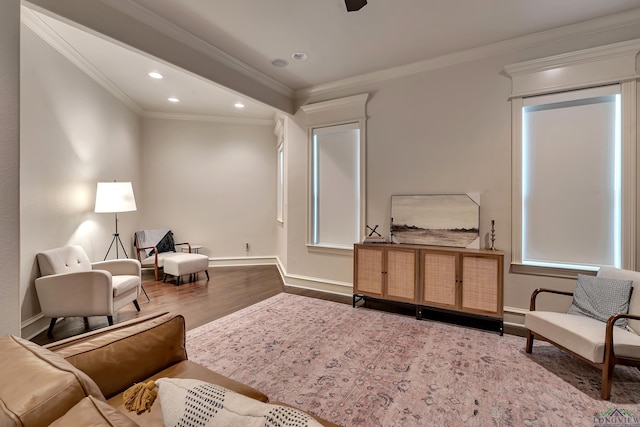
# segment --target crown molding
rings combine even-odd
[[[300,109],[305,115],[307,126],[315,126],[352,120],[361,120],[366,119],[366,103],[369,97],[367,93],[347,97],[309,104],[300,106]]]
[[[610,84],[634,80],[639,77],[637,57],[640,50],[640,39],[636,39],[622,42],[538,59],[505,66],[504,71],[512,79],[512,90],[511,97],[519,97]]]
[[[101,0],[106,4],[147,25],[217,61],[253,79],[285,96],[290,98],[294,95],[294,91],[290,88],[243,62],[230,55],[208,42],[185,29],[163,18],[142,6],[130,0]]]
[[[582,37],[603,32],[640,24],[640,8],[619,13],[583,22],[494,43],[441,56],[401,66],[364,74],[302,89],[296,91],[294,96],[295,100],[302,100],[314,96],[326,96],[348,89],[352,89],[374,83],[399,78],[478,60],[493,57],[512,52],[519,51],[564,40]]]
[[[151,118],[169,120],[197,121],[204,122],[211,122],[233,124],[264,126],[274,126],[274,119],[253,119],[233,117],[206,115],[188,114],[181,114],[158,112],[145,111],[140,114],[146,118]]]
[[[135,113],[139,114],[143,113],[143,109],[129,97],[116,85],[112,82],[86,59],[81,53],[76,50],[69,44],[33,11],[27,7],[21,5],[21,22],[68,60],[100,85]]]

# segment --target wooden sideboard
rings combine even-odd
[[[353,307],[359,299],[369,298],[411,304],[416,307],[416,318],[421,319],[423,310],[436,309],[460,314],[487,317],[498,321],[499,333],[503,333],[503,273],[504,253],[499,251],[401,244],[354,244],[354,276]]]

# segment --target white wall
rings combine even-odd
[[[19,93],[20,21],[20,0],[3,0],[0,4],[0,194],[2,201],[0,205],[0,234],[2,241],[0,248],[0,269],[2,276],[0,283],[0,335],[9,334],[20,335],[20,297],[19,274],[20,247],[19,234],[20,225],[19,186],[19,110],[20,102]]]
[[[20,299],[23,336],[28,336],[48,321],[41,318],[34,282],[38,269],[35,257],[38,251],[69,244],[81,244],[91,260],[102,260],[107,250],[115,227],[113,214],[97,214],[93,212],[97,181],[132,181],[136,195],[140,193],[139,161],[140,118],[30,30],[24,24],[21,31],[22,47],[20,80],[21,114],[20,202],[21,216],[20,239]],[[123,237],[131,236],[136,226],[137,212],[120,214],[119,231]],[[108,258],[116,257],[113,250]]]
[[[508,269],[511,258],[511,139],[510,79],[503,74],[503,67],[508,64],[640,37],[640,26],[636,25],[612,31],[589,35],[511,52],[398,78],[310,97],[305,104],[367,92],[371,95],[367,105],[367,224],[379,226],[387,239],[390,219],[390,197],[394,194],[414,194],[479,192],[481,196],[481,237],[485,248],[492,218],[496,222],[496,247],[505,251],[505,291],[506,320],[521,324],[524,311],[528,309],[530,293],[538,286],[572,290],[575,280],[511,274]],[[325,285],[323,281],[352,282],[351,257],[311,252],[306,248],[307,168],[306,136],[302,117],[296,116],[297,130],[290,130],[289,153],[289,179],[290,191],[288,232],[289,273],[306,277],[309,284],[315,276],[320,282],[318,286],[340,292],[340,287]],[[348,294],[351,289],[342,287]]]
[[[144,154],[142,158],[143,190],[140,195],[141,228],[171,228],[177,241],[186,241],[203,245],[202,253],[214,258],[233,258],[240,261],[258,257],[271,257],[271,262],[276,252],[276,139],[271,122],[261,125],[230,123],[219,121],[199,121],[144,118],[142,148]],[[249,252],[244,248],[249,242]]]

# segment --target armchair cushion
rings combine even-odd
[[[530,311],[525,317],[525,327],[530,330],[566,348],[588,360],[595,363],[603,363],[605,346],[604,335],[604,327],[602,322],[593,318],[584,316],[569,316],[565,313],[545,311]],[[614,352],[619,357],[638,358],[638,349],[640,345],[640,337],[634,333],[620,328],[613,328]]]
[[[82,247],[75,245],[43,251],[37,254],[37,259],[41,275],[43,276],[92,270],[91,262]]]
[[[140,286],[140,280],[139,276],[129,276],[123,275],[121,276],[113,276],[112,278],[113,294],[114,299]]]
[[[590,276],[579,274],[574,292],[572,304],[566,313],[579,315],[593,318],[605,323],[612,315],[620,313],[627,313],[629,308],[629,303],[633,281],[618,279]],[[615,325],[620,328],[626,328],[628,319],[624,318],[618,320]]]

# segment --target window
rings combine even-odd
[[[360,205],[361,172],[360,168],[361,152],[360,129],[359,122],[312,129],[311,158],[311,244],[315,246],[347,247],[352,248],[353,244],[360,240]]]
[[[361,241],[364,234],[365,214],[365,143],[366,103],[369,95],[365,93],[347,97],[303,105],[299,108],[304,114],[308,131],[309,145],[309,169],[308,248],[313,251],[328,252],[342,256],[351,255],[354,243]]]
[[[621,98],[619,85],[609,86],[534,97],[524,98],[522,109],[522,187],[520,200],[522,213],[522,263],[527,265],[585,269],[595,268],[600,265],[621,266],[621,130]]]
[[[504,71],[511,77],[512,137],[512,222],[511,272],[575,278],[576,274],[606,265],[636,270],[637,108],[637,81],[636,60],[640,41],[628,41],[507,65]]]
[[[277,149],[277,195],[276,218],[278,222],[283,223],[284,221],[283,217],[284,209],[284,145],[282,142]]]

